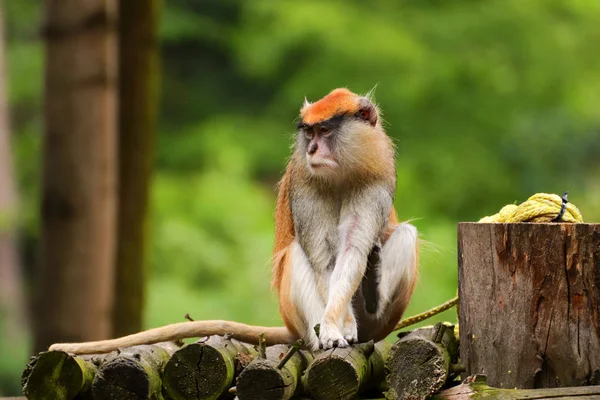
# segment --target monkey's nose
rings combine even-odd
[[[318,149],[318,145],[317,143],[313,143],[309,145],[308,152],[309,155],[313,155],[317,150]]]

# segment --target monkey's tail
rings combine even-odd
[[[116,349],[130,346],[180,340],[187,338],[231,334],[234,339],[249,343],[258,343],[260,333],[264,335],[267,345],[280,344],[292,344],[297,338],[286,327],[265,327],[249,325],[232,321],[214,320],[195,321],[176,323],[144,331],[119,338],[107,340],[77,343],[59,343],[51,345],[49,351],[57,350],[75,354],[94,354],[107,353]]]

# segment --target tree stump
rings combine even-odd
[[[529,223],[507,224],[461,223],[458,227],[460,356],[468,375],[485,374],[491,386],[502,388],[532,388],[581,386],[600,383],[600,224]]]

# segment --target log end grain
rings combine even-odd
[[[364,352],[354,347],[349,347],[345,348],[338,348],[326,351],[316,357],[307,372],[306,383],[309,391],[313,398],[318,399],[352,399],[356,398],[364,378],[369,374],[369,364]]]
[[[22,376],[22,383],[23,391],[28,399],[73,399],[77,394],[89,392],[96,370],[92,364],[78,357],[73,356],[61,351],[49,351],[43,352],[33,358],[26,368]]]
[[[449,373],[450,357],[443,347],[424,337],[416,336],[404,338],[395,343],[390,350],[386,363],[388,390],[385,398],[392,399],[424,399],[440,390],[446,382]]]

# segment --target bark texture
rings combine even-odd
[[[45,0],[46,68],[45,72],[43,165],[41,219],[41,243],[40,266],[37,277],[34,337],[34,350],[40,351],[57,342],[76,342],[104,339],[111,335],[111,311],[114,281],[113,283],[116,182],[116,61],[117,57],[116,36],[116,0]]]
[[[115,305],[113,313],[113,337],[119,337],[141,331],[146,277],[145,270],[146,236],[146,218],[154,150],[158,93],[158,56],[157,29],[159,0],[128,1],[120,0],[119,5],[119,139],[119,182],[116,275],[115,280]]]
[[[502,224],[460,223],[458,232],[459,258],[459,314],[461,359],[468,375],[485,374],[491,386],[502,388],[538,388],[600,384],[600,278],[600,224],[568,224],[536,223]]]

